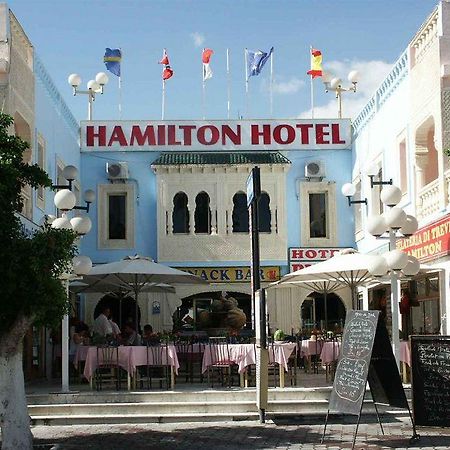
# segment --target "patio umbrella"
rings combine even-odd
[[[168,267],[164,265],[156,263],[150,258],[137,255],[135,256],[129,256],[119,261],[98,265],[92,268],[88,275],[83,276],[83,282],[92,285],[99,283],[105,284],[118,290],[133,292],[135,296],[136,306],[136,327],[138,324],[138,296],[140,292],[145,292],[145,289],[154,286],[181,284],[192,284],[207,283],[206,281],[192,274]]]
[[[352,302],[352,307],[356,308],[356,288],[367,283],[373,278],[368,269],[375,259],[379,258],[379,255],[362,254],[355,251],[353,252],[349,251],[346,253],[340,253],[327,260],[285,275],[281,280],[272,285],[279,286],[290,284],[301,283],[314,289],[319,288],[326,282],[332,283],[326,290],[331,293],[331,289],[336,290],[339,286],[351,288]]]

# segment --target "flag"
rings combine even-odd
[[[203,81],[205,81],[208,79],[212,78],[213,73],[211,68],[210,65],[210,59],[213,53],[214,53],[212,49],[205,48],[203,51],[202,55],[203,69]]]
[[[120,49],[115,49],[107,48],[105,49],[104,62],[107,70],[119,77],[121,76],[121,68],[120,64],[121,62],[122,54]]]
[[[260,50],[254,51],[247,51],[248,77],[259,75],[263,67],[270,57],[274,49],[273,46],[268,53],[264,52]]]
[[[309,75],[313,78],[322,76],[322,52],[316,49],[311,49],[311,69],[306,73]]]
[[[162,78],[164,81],[167,80],[172,77],[174,73],[172,68],[170,66],[168,55],[165,48],[164,48],[163,52],[163,56],[159,63],[164,65],[162,73]]]

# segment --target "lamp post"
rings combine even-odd
[[[338,102],[338,117],[342,119],[342,94],[345,92],[351,92],[356,93],[357,89],[357,83],[359,80],[359,74],[355,69],[349,72],[347,79],[352,84],[344,88],[341,78],[336,77],[332,77],[330,73],[324,72],[322,80],[325,86],[325,92],[334,91],[336,98]]]
[[[77,209],[89,212],[90,205],[95,199],[95,192],[87,189],[84,193],[85,206],[76,206],[76,195],[72,192],[73,182],[78,177],[78,171],[76,167],[72,166],[66,166],[63,171],[64,178],[68,181],[68,185],[55,185],[51,186],[58,191],[55,195],[54,200],[55,205],[62,213],[62,217],[46,216],[45,220],[52,228],[59,229],[67,229],[75,231],[79,236],[83,236],[89,232],[92,226],[92,222],[87,215],[77,216],[69,219],[67,215],[69,211]],[[69,315],[67,311],[63,316],[62,323],[61,355],[62,363],[62,392],[70,392],[69,387]],[[61,279],[65,284],[67,297],[69,301],[69,281],[79,278],[79,276],[88,274],[92,266],[92,262],[88,256],[75,256],[72,261],[72,272],[63,274]]]
[[[75,73],[71,74],[68,78],[68,82],[72,87],[74,96],[81,94],[88,95],[88,120],[92,120],[92,115],[93,103],[95,99],[96,94],[104,94],[104,86],[108,83],[109,79],[106,73],[102,72],[98,72],[94,80],[88,81],[87,86],[87,90],[83,91],[78,89],[82,81],[80,76]]]

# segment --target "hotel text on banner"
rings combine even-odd
[[[406,253],[415,257],[422,262],[433,260],[450,254],[450,214],[442,218],[442,219],[419,230],[413,235],[411,237],[399,240],[396,245],[397,249],[401,250]]]
[[[298,120],[263,120],[191,121],[187,120],[169,121],[81,121],[81,150],[85,152],[92,151],[197,151],[240,151],[250,152],[254,150],[339,150],[351,148],[351,128],[349,119],[296,119]]]

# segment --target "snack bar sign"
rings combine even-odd
[[[296,271],[328,259],[332,257],[337,253],[343,249],[341,248],[289,248],[289,266],[290,272]]]
[[[351,127],[349,119],[302,120],[259,120],[193,121],[81,121],[81,150],[85,152],[96,151],[220,151],[283,150],[335,150],[351,148]]]
[[[177,267],[177,269],[190,273],[199,277],[206,281],[214,283],[246,282],[251,282],[251,267],[244,267],[189,267],[181,268]],[[269,282],[278,281],[280,278],[280,266],[268,266],[266,267],[261,267],[260,271],[261,281],[264,282]]]

